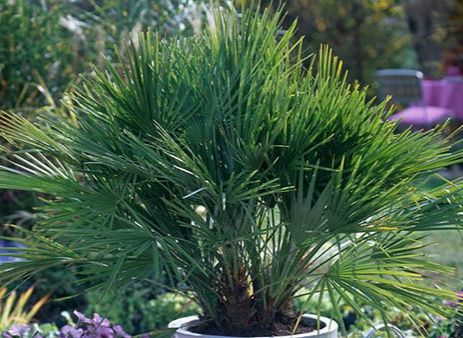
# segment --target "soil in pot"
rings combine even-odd
[[[212,321],[203,322],[195,326],[187,329],[191,332],[207,335],[229,336],[236,337],[260,337],[285,336],[295,334],[309,333],[317,330],[318,329],[323,329],[326,325],[322,322],[319,323],[319,328],[317,328],[317,320],[312,318],[302,318],[295,332],[292,332],[297,320],[297,316],[277,316],[272,324],[268,327],[252,326],[231,330],[220,328]]]

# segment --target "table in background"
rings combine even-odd
[[[447,78],[440,80],[426,80],[422,81],[422,96],[425,105],[450,109],[454,116],[458,119],[463,121],[463,78],[459,78]]]

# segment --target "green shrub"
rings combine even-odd
[[[191,2],[179,1],[113,0],[101,2],[81,0],[77,1],[56,1],[0,0],[0,81],[0,108],[39,107],[43,105],[56,105],[64,92],[77,78],[80,73],[89,71],[89,63],[101,63],[103,54],[114,60],[114,45],[121,46],[122,42],[148,29],[155,29],[162,37],[180,33],[190,34],[201,27],[206,7],[202,6],[200,0]]]
[[[200,313],[199,307],[190,299],[183,295],[170,293],[157,294],[153,294],[151,289],[145,286],[143,287],[132,287],[122,294],[114,292],[102,299],[98,293],[91,293],[89,296],[90,303],[85,312],[89,315],[95,313],[103,313],[114,322],[120,324],[130,332],[134,334],[146,332],[156,329],[165,328],[169,322],[182,316],[187,315],[196,315]]]
[[[15,108],[23,106],[39,106],[49,104],[53,97],[59,97],[73,75],[71,67],[73,56],[73,50],[71,42],[71,33],[63,28],[59,22],[61,16],[63,12],[59,1],[51,1],[45,2],[21,0],[14,1],[0,0],[0,59],[0,108]]]
[[[457,294],[458,298],[455,302],[447,303],[447,305],[454,308],[455,310],[453,314],[450,318],[441,318],[433,328],[429,335],[429,338],[458,338],[463,336],[463,291],[461,291]]]
[[[50,295],[50,301],[42,307],[42,309],[37,313],[36,318],[40,323],[55,323],[61,326],[66,323],[61,314],[64,311],[81,310],[85,309],[88,303],[88,297],[84,291],[84,287],[80,285],[76,276],[77,272],[72,268],[53,267],[40,272],[35,275],[33,279],[25,283],[21,283],[21,288],[28,284],[34,284],[36,290],[33,299],[46,295]]]

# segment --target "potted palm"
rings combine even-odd
[[[73,102],[67,106],[76,119],[46,118],[32,123],[12,113],[1,113],[1,135],[19,151],[4,154],[13,166],[0,168],[0,188],[37,191],[49,195],[39,211],[40,224],[16,240],[26,247],[7,253],[23,259],[0,265],[0,282],[5,283],[21,280],[49,267],[75,265],[85,281],[104,290],[126,286],[134,281],[147,278],[171,288],[181,284],[202,308],[202,316],[171,323],[172,327],[180,326],[178,337],[202,334],[209,336],[252,336],[300,335],[304,337],[336,337],[338,324],[342,327],[341,314],[334,309],[331,319],[321,318],[319,305],[305,310],[313,315],[292,312],[292,300],[305,290],[314,305],[327,296],[333,304],[348,303],[362,315],[360,304],[368,304],[379,310],[386,322],[391,306],[405,310],[417,307],[429,314],[444,314],[448,310],[435,298],[452,298],[452,293],[417,283],[429,273],[449,271],[421,254],[421,239],[427,231],[460,227],[462,221],[460,185],[452,181],[431,191],[422,191],[417,182],[462,159],[462,152],[451,153],[449,139],[441,137],[441,129],[421,133],[397,132],[397,123],[388,121],[385,104],[366,100],[366,90],[348,85],[339,60],[324,46],[316,57],[304,60],[301,41],[294,41],[294,26],[279,36],[280,13],[243,11],[239,17],[234,10],[216,9],[213,22],[200,36],[159,41],[147,34],[130,47],[130,60],[118,66],[109,63],[70,94]]]

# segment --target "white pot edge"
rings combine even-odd
[[[273,338],[305,338],[311,337],[316,338],[338,338],[338,323],[331,319],[326,317],[309,314],[304,314],[303,317],[308,318],[312,318],[321,322],[325,323],[325,327],[323,329],[314,331],[309,333],[305,333],[289,336],[278,336]],[[188,316],[173,321],[168,324],[168,328],[177,329],[174,337],[181,338],[187,337],[196,338],[242,338],[244,337],[221,336],[211,335],[207,335],[191,332],[187,328],[199,322],[199,316]],[[272,338],[274,337],[249,337],[252,338]]]

